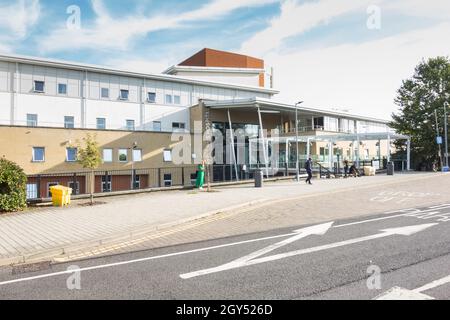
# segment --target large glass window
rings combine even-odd
[[[27,114],[27,126],[30,127],[37,127],[38,123],[38,115],[36,114]]]
[[[106,128],[106,119],[104,118],[97,118],[96,121],[96,128],[99,130],[105,130]]]
[[[158,132],[162,131],[162,126],[160,121],[154,121],[153,124],[153,129],[154,131],[158,131]]]
[[[44,93],[45,86],[45,82],[43,81],[34,81],[34,91],[40,93]]]
[[[126,149],[119,149],[118,156],[119,162],[127,162],[128,160],[128,150]]]
[[[133,152],[133,161],[136,162],[141,162],[142,160],[142,150],[140,149],[134,149]]]
[[[128,100],[129,98],[129,90],[120,90],[120,100]]]
[[[103,152],[103,162],[108,163],[114,162],[113,161],[113,150],[111,149],[104,149]]]
[[[33,162],[44,162],[45,160],[45,148],[43,147],[33,147]]]
[[[133,120],[126,120],[126,130],[131,131],[135,131],[135,121]]]
[[[65,116],[64,119],[64,127],[67,129],[73,129],[75,126],[74,121],[75,123],[74,117],[72,116]]]
[[[69,162],[76,162],[77,160],[77,148],[67,148],[66,151],[66,161]]]
[[[58,94],[62,95],[66,95],[67,93],[67,84],[59,83],[58,86]]]
[[[155,103],[156,101],[156,93],[152,92],[148,92],[147,97],[147,101],[150,103]]]
[[[107,88],[101,88],[101,98],[106,99],[110,98],[109,97],[109,89]]]

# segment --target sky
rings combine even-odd
[[[160,73],[168,67],[178,63],[205,47],[251,55],[265,60],[268,73],[274,67],[274,86],[281,92],[273,99],[292,104],[304,100],[304,106],[388,119],[398,108],[394,103],[396,92],[404,80],[412,76],[416,65],[424,59],[439,56],[450,56],[450,0],[190,0],[59,0],[22,0],[12,1],[0,0],[0,52],[73,61],[149,73]]]

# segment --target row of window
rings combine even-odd
[[[45,162],[45,147],[32,147],[32,162]],[[77,148],[70,147],[66,149],[66,162],[76,162],[77,160],[78,151]],[[118,149],[118,162],[123,163],[127,163],[129,160],[129,149],[124,148],[122,149]],[[113,152],[114,150],[109,148],[105,148],[102,153],[103,157],[102,158],[104,163],[111,163],[114,161]],[[142,162],[142,149],[132,149],[131,156],[131,160],[134,162]],[[172,150],[166,149],[163,153],[163,158],[164,162],[172,162]]]
[[[175,95],[165,94],[165,104],[172,104],[181,105],[181,95]],[[45,82],[36,80],[34,83],[34,93],[45,93]],[[67,95],[67,84],[61,83],[57,83],[57,93],[60,95]],[[129,101],[129,90],[123,89],[120,90],[118,99],[124,101]],[[147,103],[156,103],[156,92],[147,92]],[[101,88],[101,99],[110,99],[110,92],[109,88]]]
[[[38,114],[27,114],[27,127],[38,127]],[[72,116],[64,116],[64,128],[69,129],[75,129],[75,118]],[[96,118],[96,129],[101,130],[107,130],[106,118]],[[135,131],[136,129],[135,124],[135,120],[126,120],[125,127],[127,131]],[[186,130],[186,123],[174,122],[172,124],[172,130]],[[153,131],[162,131],[162,126],[160,121],[153,121]]]

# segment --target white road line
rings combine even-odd
[[[195,253],[213,250],[223,248],[268,240],[294,236],[298,234],[294,232],[286,234],[256,239],[221,245],[185,251],[163,255],[144,258],[121,262],[82,268],[76,271],[79,272],[88,271],[108,268],[118,266],[154,260]],[[36,280],[46,278],[54,277],[67,274],[73,274],[75,271],[62,271],[60,272],[52,273],[31,277],[22,278],[8,281],[0,282],[0,286],[22,282]],[[398,215],[366,220],[358,222],[341,225],[333,226],[333,228],[337,228],[355,225],[355,224],[359,224],[388,219],[404,216],[406,214],[402,214]]]
[[[437,280],[418,288],[413,290],[415,292],[420,293],[437,287],[450,283],[450,276],[448,276],[441,279]]]
[[[401,214],[397,215],[389,216],[385,217],[377,218],[361,221],[345,224],[337,225],[332,228],[338,228],[345,227],[362,224],[371,222],[385,220],[393,218],[403,217],[409,215],[407,214]]]
[[[155,256],[139,259],[132,260],[115,263],[100,265],[91,267],[81,268],[75,271],[79,272],[101,269],[118,266],[142,262],[159,259],[177,256],[206,251],[245,244],[280,238],[298,235],[298,233],[290,233],[288,234],[280,235],[250,240],[227,244],[186,251],[157,256]],[[0,282],[0,286],[10,284],[40,279],[46,278],[53,277],[66,274],[73,274],[74,271],[69,271],[64,271],[52,273],[36,276],[24,278],[17,279],[8,281]]]
[[[373,235],[347,240],[330,244],[304,249],[289,252],[243,262],[239,259],[221,266],[216,267],[179,275],[183,279],[188,279],[209,274],[216,273],[233,269],[269,262],[295,256],[307,254],[340,247],[391,236],[398,235],[409,236],[427,229],[436,225],[439,223],[434,223],[432,224],[426,224],[381,230],[381,233]]]

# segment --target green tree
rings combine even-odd
[[[1,157],[0,162],[0,212],[10,212],[22,210],[27,207],[26,200],[26,188],[27,178],[22,168],[21,168],[16,164]]]
[[[91,169],[90,180],[90,191],[89,189],[90,194],[91,206],[94,202],[94,197],[93,196],[95,188],[95,175],[94,171],[99,167],[102,162],[102,160],[99,146],[95,136],[90,135],[92,134],[87,134],[87,136],[83,139],[84,143],[84,147],[78,146],[78,162],[86,169]]]
[[[414,75],[410,79],[404,80],[400,89],[398,90],[395,102],[399,107],[398,112],[393,114],[393,120],[389,125],[399,133],[411,136],[411,145],[412,167],[418,170],[425,168],[429,171],[439,160],[439,146],[436,141],[436,129],[435,111],[437,112],[439,131],[440,136],[444,136],[444,104],[450,92],[450,60],[446,57],[436,57],[427,61],[423,60],[415,69]],[[397,141],[396,144],[398,154],[402,155],[406,153],[404,142]]]

